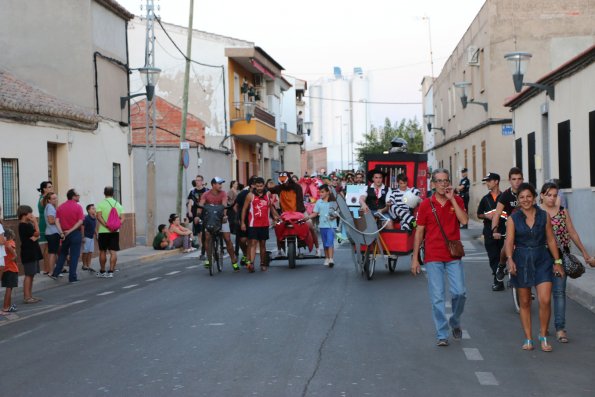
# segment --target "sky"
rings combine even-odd
[[[370,80],[370,102],[389,102],[390,104],[370,105],[371,124],[381,126],[387,117],[394,123],[404,119],[422,119],[421,96],[422,77],[432,75],[431,58],[433,59],[433,74],[438,77],[442,67],[483,5],[486,0],[458,0],[454,1],[434,0],[369,0],[365,1],[323,0],[280,1],[276,0],[229,0],[205,1],[194,0],[193,28],[199,30],[254,42],[285,68],[284,74],[312,82],[324,77],[331,77],[334,65],[341,67],[343,75],[351,76],[354,67],[361,67]],[[156,13],[163,21],[187,27],[190,0],[154,0],[159,9]],[[116,0],[135,15],[144,15],[146,0]],[[193,53],[191,58],[200,61],[200,54]],[[432,57],[430,57],[430,31],[431,35]],[[411,102],[420,104],[408,105],[402,104]]]

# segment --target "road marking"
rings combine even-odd
[[[198,265],[193,265],[191,266],[187,266],[186,269],[192,269],[197,268],[200,266]]]
[[[492,372],[475,372],[475,374],[480,384],[486,386],[497,386],[500,384],[499,383],[495,377]]]
[[[0,327],[4,326],[8,324],[12,324],[29,318],[39,316],[45,314],[65,308],[78,304],[85,302],[87,300],[78,300],[80,301],[75,301],[67,304],[61,305],[56,306],[30,315],[25,317],[22,317],[11,319],[8,321],[0,323]]]
[[[139,285],[137,284],[133,284],[131,285],[130,285],[122,287],[122,289],[128,289],[133,288]]]
[[[174,275],[178,273],[180,273],[180,271],[174,271],[164,274],[167,276]]]
[[[150,282],[160,279],[162,277],[155,277],[153,278],[148,279],[145,281]]]
[[[108,295],[114,293],[114,291],[108,291],[101,293],[97,294],[97,296],[103,296]]]
[[[210,323],[206,325],[210,326],[222,326],[226,324],[223,323]]]
[[[462,330],[462,339],[471,339],[471,338],[467,330]]]
[[[482,355],[480,354],[479,349],[475,348],[463,348],[464,354],[465,354],[467,359],[469,360],[476,361],[482,361],[483,359]]]

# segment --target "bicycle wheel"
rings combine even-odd
[[[214,241],[213,248],[214,254],[213,252],[214,257],[214,261],[211,267],[216,266],[219,273],[220,271],[221,273],[221,260],[222,256],[219,249],[220,245],[219,238],[218,236]]]
[[[391,273],[395,272],[397,264],[398,258],[399,257],[394,258],[394,259],[389,257],[388,260],[388,266],[389,270]]]
[[[364,273],[366,276],[367,280],[371,280],[373,278],[375,267],[375,251],[374,253],[375,247],[375,243],[371,243],[373,244],[368,245],[364,258],[364,263],[363,265],[364,269]]]
[[[215,237],[211,235],[210,244],[207,245],[207,259],[209,263],[209,267],[208,268],[210,277],[211,276],[213,276],[214,256],[214,251],[217,251],[213,249],[213,244],[215,244],[214,240],[216,239]]]

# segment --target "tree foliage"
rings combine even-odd
[[[364,156],[368,154],[381,154],[386,151],[391,147],[391,140],[397,137],[405,139],[408,144],[408,152],[423,152],[423,139],[421,127],[419,123],[416,119],[403,119],[398,123],[392,124],[388,117],[382,127],[371,126],[370,131],[363,136],[363,142],[357,142],[357,148],[355,149],[357,154],[357,160],[360,164],[364,165]],[[412,131],[412,137],[409,136]]]

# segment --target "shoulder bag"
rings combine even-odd
[[[449,240],[446,235],[442,227],[431,199],[430,200],[430,204],[432,208],[432,211],[435,217],[441,232],[444,238],[448,248],[450,255],[454,258],[462,258],[465,254],[463,245],[460,240]]]

